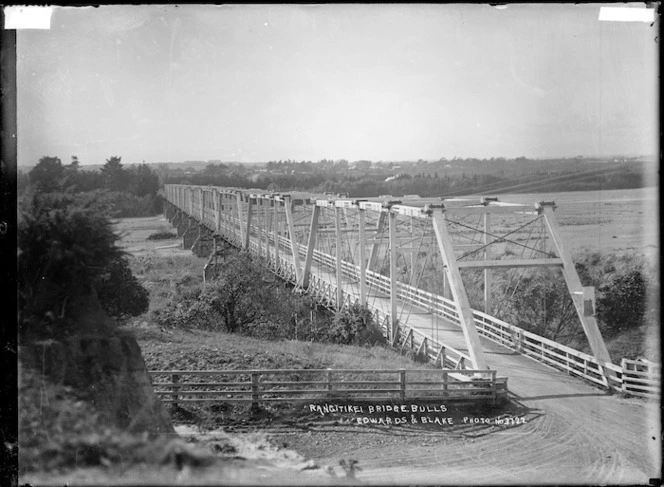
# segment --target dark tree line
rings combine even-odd
[[[70,164],[64,165],[59,157],[45,156],[40,159],[38,164],[28,173],[28,184],[43,192],[65,191],[76,192],[83,192],[104,189],[112,191],[124,191],[139,197],[156,194],[159,188],[159,178],[146,163],[131,167],[124,167],[121,161],[121,157],[113,156],[109,158],[99,172],[81,169],[78,158],[73,156]]]
[[[161,199],[158,195],[160,184],[158,175],[146,164],[126,167],[121,163],[121,157],[113,156],[108,159],[100,171],[83,170],[77,157],[73,156],[70,164],[63,164],[59,157],[46,156],[41,158],[38,163],[19,184],[42,193],[57,192],[75,194],[95,192],[95,198],[105,202],[114,217],[149,216],[161,212]]]

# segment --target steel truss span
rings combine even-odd
[[[624,389],[622,367],[613,365],[595,318],[595,289],[583,286],[561,236],[553,202],[540,202],[528,205],[503,202],[495,198],[421,198],[417,196],[348,199],[340,196],[305,193],[277,194],[237,188],[165,184],[165,212],[186,247],[210,258],[205,272],[213,270],[218,248],[225,242],[252,254],[277,275],[326,306],[336,310],[358,303],[370,308],[391,344],[403,350],[406,346],[443,368],[489,370],[480,336],[565,372],[610,388]],[[492,316],[502,306],[501,292],[515,291],[525,272],[544,267],[557,269],[566,286],[593,354],[586,354],[515,326]],[[509,282],[497,278],[498,270],[508,270]]]

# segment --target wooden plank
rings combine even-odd
[[[511,259],[497,260],[475,261],[461,261],[457,262],[458,268],[477,268],[481,269],[510,268],[535,267],[561,267],[563,263],[562,259],[552,258],[547,259]]]
[[[167,387],[175,385],[182,386],[182,387],[189,386],[203,387],[216,386],[222,387],[227,386],[229,387],[234,386],[250,386],[250,382],[216,382],[206,383],[184,382],[179,382],[175,383],[171,382],[157,382],[153,383],[153,387]]]

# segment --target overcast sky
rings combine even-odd
[[[656,27],[646,23],[598,22],[599,5],[510,5],[502,10],[485,5],[167,6],[103,6],[99,8],[58,8],[53,15],[50,30],[17,31],[19,165],[33,165],[44,155],[58,156],[66,163],[76,154],[83,164],[98,164],[117,154],[125,163],[217,159],[243,162],[288,159],[408,160],[462,157],[500,157],[599,156],[657,154],[658,86]]]

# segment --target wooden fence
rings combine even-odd
[[[201,403],[212,402],[250,403],[255,404],[271,402],[315,402],[325,400],[367,400],[378,401],[437,400],[495,404],[504,401],[507,395],[507,378],[496,378],[496,372],[484,370],[411,369],[384,370],[376,369],[281,369],[275,370],[150,371],[155,392],[163,402],[177,404],[191,402]]]
[[[661,373],[661,365],[644,359],[633,360],[623,359],[621,363],[622,375],[622,391],[633,395],[649,397],[660,395]]]

